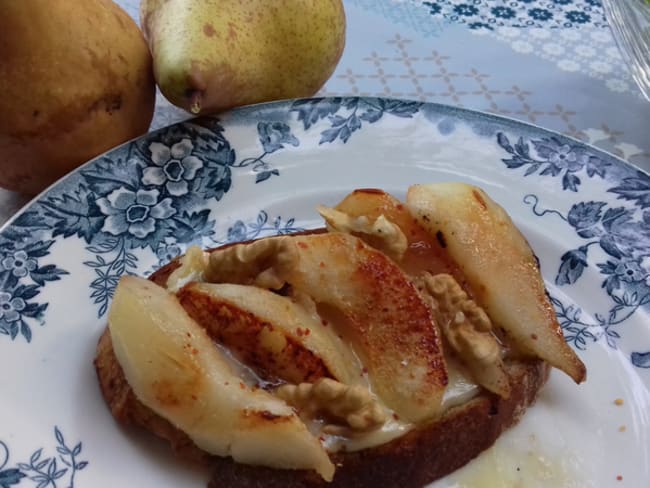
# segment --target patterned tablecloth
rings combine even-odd
[[[609,29],[600,0],[344,0],[347,18],[347,42],[343,56],[334,74],[321,91],[320,95],[366,95],[404,98],[443,103],[499,114],[542,126],[574,137],[604,149],[650,172],[650,105],[641,95],[626,66]],[[189,117],[159,95],[152,130]],[[0,224],[28,201],[23,196],[0,189]],[[117,0],[137,20],[139,0]]]

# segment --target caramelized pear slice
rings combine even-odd
[[[233,371],[225,355],[218,350],[205,332],[190,318],[174,296],[151,281],[135,277],[123,277],[118,285],[109,314],[109,328],[116,356],[133,391],[141,402],[182,430],[203,450],[219,456],[232,456],[235,461],[285,469],[315,469],[325,480],[331,480],[335,469],[322,445],[309,431],[290,406],[283,401],[262,390],[249,387]]]
[[[409,276],[418,276],[425,272],[433,274],[444,273],[452,274],[458,282],[463,283],[461,275],[435,235],[430,235],[416,220],[401,201],[385,191],[376,189],[358,189],[349,194],[331,210],[341,213],[356,222],[366,222],[371,226],[382,218],[392,224],[397,226],[400,232],[406,239],[406,250],[399,255],[395,252],[396,244],[400,246],[400,237],[384,233],[379,234],[343,228],[337,214],[327,210],[321,213],[329,227],[358,236],[371,246],[384,252],[396,261]]]
[[[585,366],[566,342],[552,306],[547,296],[536,258],[528,243],[504,210],[479,188],[461,183],[440,183],[410,186],[407,195],[407,206],[418,221],[432,235],[440,235],[446,244],[446,249],[454,260],[459,265],[469,284],[474,298],[496,325],[501,327],[515,346],[524,353],[536,356],[565,372],[578,383],[586,378]]]
[[[352,345],[368,372],[368,377],[375,393],[404,420],[417,422],[433,417],[438,413],[447,382],[447,374],[439,334],[429,309],[412,283],[396,264],[385,255],[351,235],[336,232],[315,235],[275,237],[249,244],[235,245],[211,254],[210,271],[205,275],[216,281],[231,281],[234,275],[245,282],[259,282],[255,274],[266,282],[289,283],[293,289],[312,297],[319,306],[334,310],[341,318],[336,328]]]
[[[335,334],[333,328],[322,324],[315,312],[309,313],[308,308],[296,303],[289,298],[258,287],[233,284],[194,283],[184,286],[177,294],[179,301],[191,317],[195,320],[215,339],[235,354],[248,366],[254,369],[261,376],[270,381],[283,380],[293,384],[316,381],[324,377],[334,378],[343,383],[360,382],[361,368],[350,347]]]

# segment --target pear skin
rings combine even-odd
[[[0,114],[0,152],[3,156],[0,166],[0,186],[26,194],[35,194],[74,168],[109,149],[144,133],[148,130],[154,112],[155,88],[151,56],[142,33],[131,17],[110,0],[22,0],[0,2],[0,16],[4,21],[2,39],[0,43]]]
[[[141,22],[153,55],[156,80],[163,94],[170,102],[195,114],[212,113],[237,106],[273,100],[313,96],[332,74],[342,54],[345,42],[345,15],[341,0],[253,0],[245,2],[237,0],[143,0],[141,4]]]

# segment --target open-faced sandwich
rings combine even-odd
[[[356,190],[333,208],[318,208],[326,224],[323,229],[229,245],[206,251],[194,247],[147,279],[125,276],[118,285],[109,314],[108,327],[99,341],[95,365],[103,395],[117,421],[140,426],[167,440],[179,456],[213,466],[211,486],[272,487],[322,486],[418,488],[459,468],[493,444],[501,432],[517,422],[547,380],[551,366],[561,370],[579,383],[586,378],[585,366],[565,342],[543,282],[536,256],[504,210],[480,189],[460,182],[410,186],[405,203],[380,190]]]

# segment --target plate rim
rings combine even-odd
[[[76,174],[90,166],[100,159],[107,157],[134,142],[146,140],[172,128],[205,120],[221,122],[223,117],[236,117],[248,112],[270,108],[288,106],[298,101],[323,100],[327,101],[342,98],[351,98],[361,100],[374,100],[397,101],[411,103],[418,103],[424,106],[433,107],[437,110],[466,114],[466,119],[474,115],[495,122],[506,122],[515,126],[522,126],[530,130],[541,132],[571,141],[592,151],[606,156],[626,168],[638,171],[650,177],[650,169],[646,170],[608,151],[570,135],[513,117],[494,113],[484,110],[477,110],[450,104],[417,100],[413,98],[341,95],[333,96],[289,98],[244,105],[217,113],[199,116],[192,116],[188,112],[188,118],[149,131],[139,136],[134,137],[101,153],[68,172],[31,198],[0,226],[0,234],[4,233],[7,228],[22,214],[46,195],[53,191]]]

